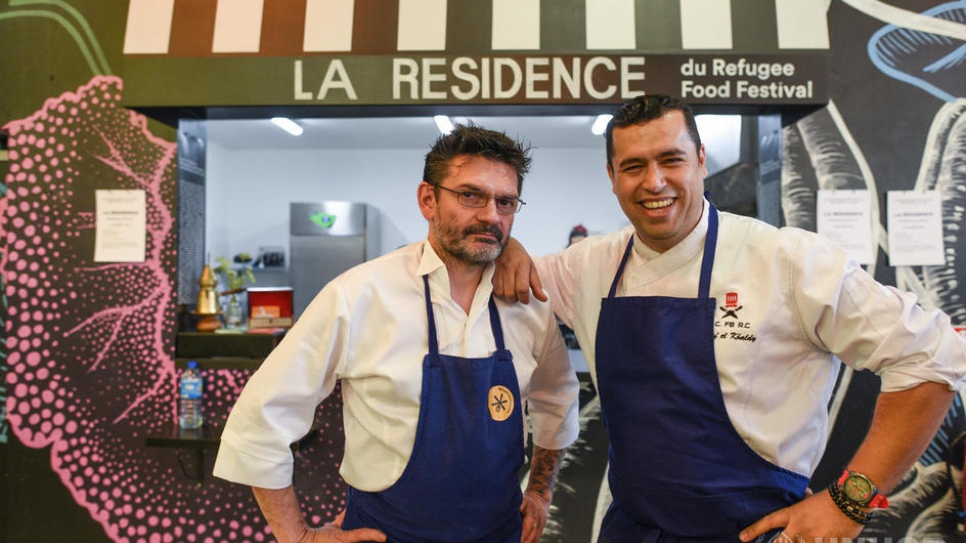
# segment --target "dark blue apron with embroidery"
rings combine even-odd
[[[709,293],[718,227],[717,210],[709,202],[709,226],[704,248],[698,298],[646,297],[615,297],[617,286],[634,244],[631,236],[607,298],[603,298],[596,338],[596,372],[603,415],[611,442],[609,482],[614,500],[602,523],[598,543],[680,542],[711,543],[739,542],[738,532],[768,513],[797,502],[804,496],[808,478],[773,465],[753,451],[734,429],[724,405],[714,353],[714,323],[716,303]],[[766,541],[778,531],[761,538]]]
[[[491,296],[488,307],[497,352],[486,358],[464,358],[440,354],[427,276],[423,276],[429,326],[429,352],[424,358],[420,412],[413,451],[403,474],[390,488],[380,492],[367,492],[349,488],[343,530],[366,527],[381,529],[392,543],[519,543],[522,529],[520,475],[524,460],[523,423],[519,386],[510,351],[505,348],[500,317]]]

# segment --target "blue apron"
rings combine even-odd
[[[739,542],[738,532],[763,516],[802,499],[809,479],[774,465],[755,453],[733,428],[724,405],[714,353],[715,299],[708,297],[718,229],[717,210],[709,202],[709,226],[704,248],[698,299],[663,297],[615,297],[617,286],[634,243],[631,236],[607,298],[603,298],[596,338],[596,371],[603,416],[609,435],[609,483],[614,500],[602,523],[598,543],[679,542]]]
[[[510,351],[505,348],[500,318],[492,297],[488,305],[491,326],[497,351],[488,358],[462,358],[440,354],[427,276],[423,276],[429,327],[429,353],[424,357],[420,411],[413,450],[403,474],[390,488],[379,492],[366,492],[349,487],[343,530],[370,526],[382,530],[390,543],[519,543],[522,533],[520,475],[524,460],[523,423],[519,386]]]

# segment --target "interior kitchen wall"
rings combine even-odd
[[[289,203],[337,200],[369,203],[378,209],[380,216],[381,255],[403,245],[423,239],[427,233],[427,223],[420,213],[416,201],[416,189],[422,177],[424,156],[432,141],[422,146],[402,149],[272,150],[257,151],[225,148],[211,142],[208,147],[207,248],[212,257],[247,252],[255,254],[261,246],[288,246],[289,226]],[[604,142],[601,136],[598,148],[534,148],[531,170],[523,185],[522,198],[528,203],[515,219],[513,234],[535,255],[564,249],[572,226],[582,224],[594,233],[612,232],[628,224],[610,188],[605,166]]]
[[[379,255],[424,238],[428,228],[416,205],[416,189],[422,177],[424,158],[438,132],[412,130],[422,120],[414,118],[359,119],[351,129],[353,141],[359,141],[358,147],[340,143],[338,148],[324,146],[333,135],[314,136],[319,143],[315,149],[297,139],[289,149],[276,141],[258,149],[258,143],[239,144],[240,138],[224,139],[225,127],[246,123],[243,130],[251,130],[258,123],[265,123],[269,132],[261,140],[274,137],[277,128],[262,120],[240,121],[208,121],[206,200],[206,248],[212,258],[246,252],[256,255],[260,247],[282,246],[288,255],[290,202],[347,201],[370,203],[380,212]],[[536,256],[565,248],[571,228],[582,223],[592,234],[614,232],[628,223],[611,191],[606,169],[604,136],[589,135],[595,117],[568,116],[557,120],[543,116],[521,119],[477,117],[471,120],[485,127],[500,130],[531,145],[533,161],[520,196],[528,203],[516,218],[513,233]],[[709,175],[739,161],[741,117],[736,115],[699,115],[697,119],[706,150]],[[399,134],[397,146],[385,146],[386,138],[365,137],[375,131]],[[320,122],[303,121],[306,131],[339,131]],[[547,132],[565,132],[548,139]],[[273,273],[267,280],[284,280]]]

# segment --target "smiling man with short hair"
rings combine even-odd
[[[966,382],[966,341],[954,331],[946,314],[920,307],[912,295],[878,283],[834,243],[811,232],[790,228],[775,228],[755,219],[718,211],[704,195],[705,155],[690,106],[667,95],[646,95],[619,107],[606,131],[607,169],[614,193],[631,225],[613,234],[590,237],[564,251],[535,259],[535,270],[517,242],[512,240],[498,262],[495,292],[509,298],[528,298],[531,280],[540,299],[543,285],[559,318],[575,332],[597,386],[610,442],[608,482],[614,499],[600,527],[599,543],[737,543],[741,541],[829,541],[856,537],[878,508],[888,505],[883,494],[892,489],[934,436],[957,390]],[[883,379],[874,421],[864,443],[830,488],[808,496],[805,489],[824,452],[829,432],[828,404],[842,363],[874,372]]]

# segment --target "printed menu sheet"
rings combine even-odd
[[[145,258],[146,234],[146,198],[144,190],[96,190],[96,226],[94,262],[143,262]]]
[[[942,214],[940,193],[936,191],[888,191],[887,196],[889,261],[891,266],[924,266],[945,264],[944,249],[942,234]]]
[[[873,244],[871,210],[871,195],[869,190],[819,190],[817,197],[817,233],[835,242],[860,264],[870,264],[874,262],[875,248]]]

